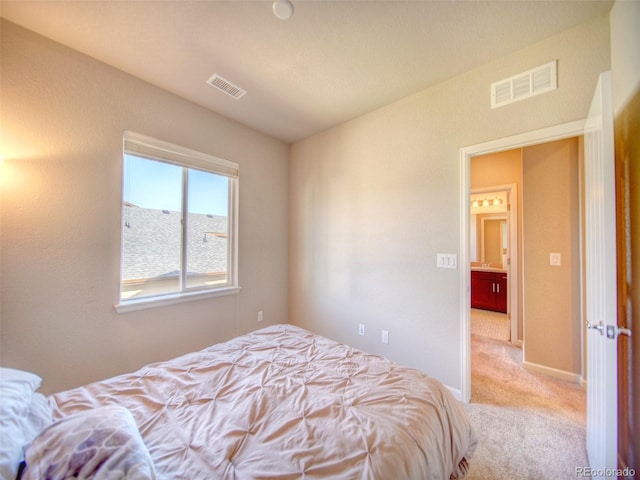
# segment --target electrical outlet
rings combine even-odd
[[[264,321],[263,320],[263,311],[259,311],[258,313],[258,317],[257,321],[260,322]]]
[[[382,330],[381,335],[381,339],[382,343],[387,344],[389,343],[389,334],[388,330]]]
[[[553,266],[561,266],[561,254],[559,253],[550,253],[550,265]]]
[[[364,336],[365,334],[365,325],[361,323],[360,322],[358,329],[358,333],[360,336]]]

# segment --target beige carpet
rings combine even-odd
[[[506,314],[478,309],[471,309],[471,332],[475,335],[479,335],[505,341],[510,341],[510,330],[509,321]]]
[[[479,445],[470,463],[469,480],[517,480],[576,479],[576,467],[588,467],[585,446],[585,393],[578,385],[522,369],[522,351],[509,343],[478,335],[472,335],[472,398],[467,410],[479,434]]]

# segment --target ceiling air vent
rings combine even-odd
[[[217,74],[215,74],[206,82],[210,85],[227,94],[235,99],[239,99],[246,94],[246,91],[228,81],[221,77]]]
[[[491,84],[491,108],[496,108],[553,90],[557,88],[557,61],[555,60],[546,64],[497,82]]]

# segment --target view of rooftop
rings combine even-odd
[[[123,238],[122,281],[141,280],[180,275],[180,265],[181,213],[176,211],[149,209],[135,206],[131,204],[123,204],[123,211]],[[198,214],[192,213],[188,215],[187,262],[186,267],[188,274],[204,274],[218,272],[226,272],[228,251],[228,219],[224,216]]]

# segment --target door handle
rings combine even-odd
[[[624,335],[630,337],[632,336],[632,331],[630,330],[631,329],[618,327],[617,329],[618,331],[618,335]]]
[[[624,335],[628,337],[632,337],[632,333],[630,329],[618,327],[614,325],[607,325],[606,330],[607,334],[607,338],[611,339],[615,339],[616,338],[620,335]]]
[[[601,321],[600,323],[596,325],[592,324],[588,321],[587,320],[586,325],[587,329],[594,329],[599,331],[602,336],[604,333],[604,326]]]

